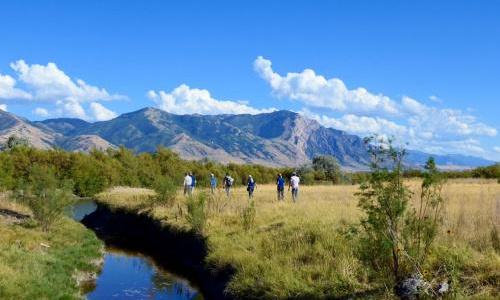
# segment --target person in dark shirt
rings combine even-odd
[[[284,194],[285,180],[282,175],[283,174],[278,174],[276,183],[277,187],[278,201],[283,200],[284,202]]]
[[[190,173],[190,177],[192,178],[191,187],[191,193],[193,193],[196,186],[196,178],[194,174],[192,173]]]
[[[231,188],[233,184],[234,179],[228,174],[230,173],[226,173],[226,175],[223,180],[223,187],[225,190],[228,197],[230,197]]]
[[[252,175],[249,175],[247,182],[247,190],[249,195],[249,199],[252,199],[253,197],[253,193],[256,187],[256,182],[253,178]]]

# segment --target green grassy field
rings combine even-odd
[[[30,221],[19,222],[5,216],[0,216],[0,300],[28,300],[83,299],[80,284],[89,279],[97,272],[103,253],[103,245],[93,233],[82,225],[67,218],[63,218],[49,232],[44,232]],[[0,208],[29,214],[31,212],[26,208],[9,202],[4,196],[0,194]]]
[[[277,202],[275,186],[258,186],[255,195],[255,218],[253,226],[245,230],[245,214],[248,210],[248,198],[244,188],[236,188],[229,200],[221,190],[207,199],[206,206],[207,222],[202,233],[207,237],[209,249],[207,263],[211,268],[222,269],[231,265],[236,271],[227,288],[227,292],[237,296],[249,295],[269,299],[306,298],[324,299],[367,292],[364,297],[373,292],[373,298],[393,298],[392,289],[381,286],[380,281],[364,267],[356,257],[354,241],[338,233],[339,229],[359,220],[361,214],[354,195],[359,186],[301,186],[299,203],[292,203],[288,193],[285,202]],[[482,180],[451,180],[444,186],[443,193],[446,202],[440,232],[424,271],[428,280],[445,280],[444,275],[453,277],[452,290],[448,297],[455,299],[496,299],[500,294],[500,262],[498,234],[500,210],[500,186],[496,181]],[[156,218],[175,226],[181,230],[190,230],[187,214],[187,199],[179,194],[172,205],[153,204],[152,210],[148,199],[153,193],[147,189],[115,188],[96,196],[99,200],[113,207],[124,207],[130,210],[146,211]],[[419,180],[412,180],[407,182],[414,192],[414,200],[418,199]]]

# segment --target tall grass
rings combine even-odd
[[[319,299],[378,290],[382,288],[369,276],[368,269],[355,257],[353,241],[338,234],[338,229],[346,229],[349,224],[358,221],[363,214],[358,208],[358,199],[353,195],[360,188],[354,185],[336,186],[302,186],[300,192],[300,200],[296,203],[291,203],[291,195],[287,193],[285,202],[277,202],[276,187],[262,184],[254,194],[255,212],[254,225],[245,230],[243,213],[248,207],[248,198],[244,188],[235,188],[230,200],[220,191],[207,199],[206,208],[207,222],[203,232],[207,236],[210,250],[206,263],[219,270],[231,265],[237,272],[229,283],[228,292],[237,295],[252,295],[256,297],[275,299],[298,298],[304,299],[311,298]],[[429,277],[439,277],[443,267],[455,273],[452,298],[462,298],[493,299],[499,295],[500,277],[500,255],[495,250],[495,240],[491,232],[499,228],[500,204],[500,185],[494,180],[450,180],[443,186],[442,195],[445,200],[441,230],[437,234],[435,246],[431,250],[425,270]],[[184,216],[187,212],[187,199],[179,193],[173,206],[157,205],[151,212],[152,216],[180,228],[190,229],[190,225]],[[140,207],[141,201],[147,201],[147,190],[137,190],[129,189],[127,193],[112,191],[99,195],[99,199],[114,206]],[[410,201],[418,205],[421,180],[408,180],[408,185],[414,193]],[[391,297],[391,291],[387,290],[384,297]]]
[[[186,219],[190,226],[195,232],[199,233],[203,233],[206,223],[207,218],[206,207],[206,199],[207,197],[205,193],[201,193],[196,196],[189,196],[186,204],[187,206],[187,210]]]

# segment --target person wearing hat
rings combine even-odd
[[[215,192],[215,191],[217,184],[217,179],[214,174],[211,174],[210,181],[210,185],[211,193],[214,194]]]
[[[253,198],[253,194],[254,190],[256,187],[256,183],[252,176],[253,175],[249,175],[247,182],[247,190],[249,195],[249,199],[251,199]]]
[[[297,175],[296,172],[293,172],[289,182],[289,186],[288,191],[289,189],[289,192],[291,187],[292,194],[292,198],[295,203],[298,199],[298,195],[300,179]]]

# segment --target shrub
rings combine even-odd
[[[331,156],[325,155],[321,155],[323,156],[318,156],[313,159],[312,164],[313,169],[318,172],[322,174],[324,178],[318,180],[326,180],[330,181],[335,184],[339,182],[341,177],[341,173],[339,164],[337,159]]]
[[[437,233],[443,201],[441,197],[441,190],[443,182],[436,168],[434,160],[430,158],[426,165],[426,172],[422,183],[420,201],[418,207],[409,207],[409,200],[412,194],[403,181],[403,161],[407,151],[403,149],[393,147],[392,140],[379,140],[374,144],[370,144],[372,160],[372,171],[367,181],[361,184],[359,194],[359,205],[366,215],[361,221],[361,231],[359,249],[361,259],[368,263],[383,279],[388,278],[393,282],[400,283],[405,279],[412,277],[416,275],[421,276],[421,270],[427,256],[430,247]],[[373,137],[366,140],[369,144],[374,141]]]
[[[14,193],[16,200],[28,206],[32,211],[34,219],[40,223],[44,231],[48,231],[51,225],[57,221],[60,217],[64,215],[65,209],[69,206],[74,203],[74,198],[71,193],[71,186],[66,181],[59,186],[53,170],[46,166],[42,166],[35,164],[30,171],[29,181],[21,186],[23,186]]]
[[[156,193],[153,199],[155,203],[162,203],[171,206],[174,202],[177,191],[177,188],[172,179],[168,177],[164,176],[158,176],[153,183],[153,187]]]
[[[199,233],[202,233],[205,226],[207,217],[206,212],[205,206],[207,197],[205,193],[201,193],[197,196],[190,196],[187,201],[187,212],[186,218],[190,225],[193,230]]]
[[[433,158],[429,158],[425,166],[425,170],[421,187],[420,199],[418,204],[418,208],[414,207],[406,216],[405,223],[403,230],[403,246],[407,254],[414,259],[413,266],[416,270],[420,272],[422,266],[428,254],[430,247],[436,236],[443,206],[443,200],[441,196],[441,192],[444,182],[436,167],[435,162]]]

